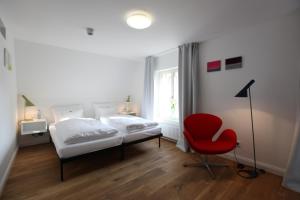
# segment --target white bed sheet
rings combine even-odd
[[[123,138],[122,134],[118,134],[112,137],[82,143],[74,144],[70,144],[68,145],[63,142],[62,138],[57,135],[56,133],[56,129],[54,124],[49,125],[49,130],[54,144],[58,155],[61,158],[67,158],[92,152],[117,146],[122,144]]]
[[[123,133],[121,132],[114,136],[109,138],[101,139],[93,141],[85,142],[84,143],[72,144],[67,145],[63,141],[56,133],[55,125],[50,123],[49,130],[57,153],[60,158],[67,158],[92,152],[120,145],[123,143],[127,143],[141,139],[142,139],[146,138],[150,136],[159,135],[161,132],[161,127],[158,126],[150,129],[148,129],[141,131],[129,133]]]
[[[119,126],[119,124],[106,119],[107,118],[111,117],[109,116],[107,116],[102,119],[103,120],[102,122],[112,127],[113,127],[119,131],[119,134],[123,135],[123,143],[128,143],[137,140],[147,138],[147,137],[160,134],[162,129],[161,128],[159,125],[151,127],[152,128],[147,128],[143,130],[139,130],[131,132],[128,132],[125,127]],[[110,116],[119,116],[114,114]],[[134,117],[132,116],[127,116],[130,117]]]
[[[141,139],[147,138],[147,137],[155,135],[159,135],[161,132],[161,127],[157,126],[156,127],[148,129],[141,131],[129,133],[121,133],[123,136],[123,143],[126,143]]]

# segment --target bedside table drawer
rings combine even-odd
[[[21,124],[21,135],[33,134],[38,133],[47,132],[47,122],[44,120],[37,120],[35,121],[22,121]]]
[[[50,143],[50,136],[48,132],[44,132],[46,133],[29,134],[25,135],[19,135],[18,139],[18,143],[20,147],[22,147],[34,145],[39,144]]]

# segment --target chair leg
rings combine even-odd
[[[208,163],[204,163],[205,166],[208,171],[209,172],[212,179],[215,179],[216,177],[215,173],[213,172],[209,164]]]
[[[203,163],[199,162],[200,163],[186,163],[182,165],[185,167],[206,167]]]
[[[207,164],[211,167],[228,167],[228,165],[221,163],[212,163],[208,162],[208,157],[209,156],[205,155],[203,156],[202,157],[202,162],[206,163]]]
[[[199,167],[206,168],[208,171],[212,179],[215,179],[216,177],[216,176],[212,169],[210,168],[215,167],[228,167],[228,165],[217,163],[210,163],[209,164],[208,159],[206,155],[202,157],[202,162],[196,163],[192,163],[186,164],[188,163],[183,164],[184,167]]]

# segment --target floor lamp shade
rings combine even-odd
[[[249,83],[242,88],[235,96],[236,97],[248,97],[248,90],[255,82],[256,81],[252,79]]]

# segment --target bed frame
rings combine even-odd
[[[60,161],[60,177],[61,181],[64,181],[64,169],[63,167],[65,163],[72,161],[76,159],[82,158],[92,154],[95,154],[99,152],[108,151],[114,149],[119,149],[120,151],[120,160],[124,160],[125,156],[125,151],[126,147],[139,143],[140,143],[157,138],[159,143],[158,145],[160,149],[161,144],[160,140],[163,135],[162,133],[156,135],[150,136],[146,138],[141,139],[125,143],[123,143],[120,145],[108,148],[93,152],[67,158],[60,158],[58,155],[58,157]],[[53,142],[51,137],[51,133],[50,135],[50,140],[52,144]]]

